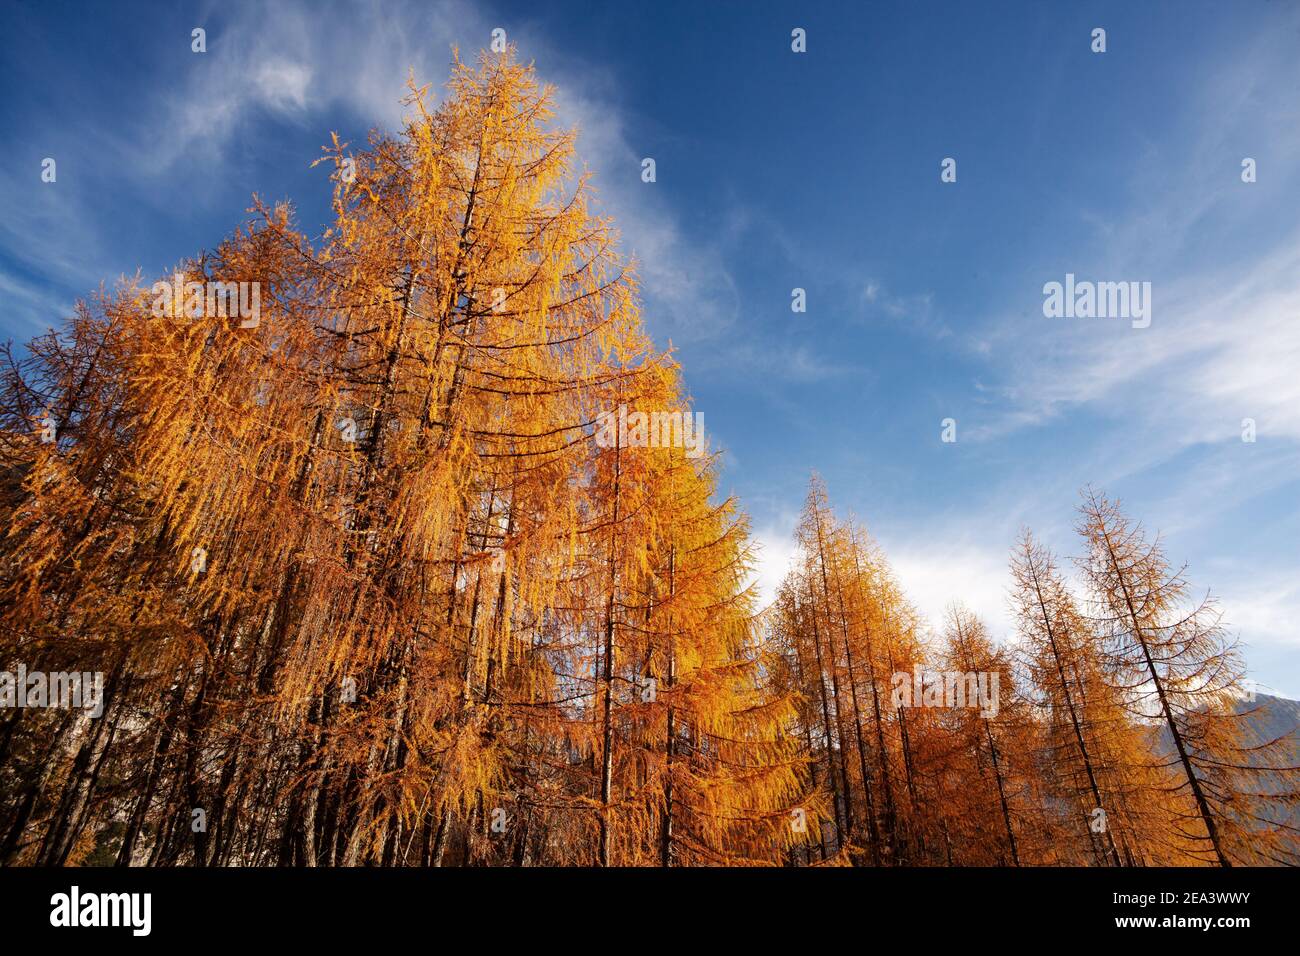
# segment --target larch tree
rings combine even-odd
[[[994,646],[982,621],[963,606],[949,606],[937,670],[926,680],[938,690],[939,716],[954,747],[945,778],[954,787],[944,804],[961,808],[947,825],[947,836],[963,863],[983,862],[1022,866],[1024,815],[1021,808],[1026,789],[1021,779],[1027,762],[1022,759],[1025,749],[1024,722],[1019,717],[1020,707],[1005,650]]]
[[[7,532],[0,545],[1,653],[32,668],[105,672],[104,715],[13,712],[0,729],[2,854],[7,861],[212,864],[381,865],[766,862],[786,848],[802,763],[786,739],[792,699],[772,691],[744,580],[750,559],[746,523],[731,501],[716,504],[712,462],[681,447],[604,447],[597,435],[599,414],[625,403],[681,418],[690,414],[675,363],[656,351],[641,326],[635,279],[574,164],[574,133],[553,126],[551,91],[509,53],[454,64],[447,95],[433,108],[426,88],[411,88],[409,120],[397,135],[374,133],[362,151],[335,140],[322,158],[334,171],[334,222],[316,244],[296,230],[290,208],[254,203],[255,218],[212,252],[180,263],[157,287],[127,281],[0,368],[0,471]],[[213,311],[211,288],[256,289],[255,308]]]
[[[1258,740],[1248,728],[1245,713],[1235,706],[1243,690],[1244,669],[1236,643],[1226,634],[1213,598],[1193,599],[1183,570],[1171,567],[1158,540],[1153,541],[1107,497],[1090,489],[1084,492],[1078,529],[1087,549],[1079,565],[1091,593],[1097,626],[1104,629],[1109,670],[1126,693],[1129,711],[1157,728],[1175,778],[1174,793],[1185,802],[1173,831],[1186,854],[1222,866],[1258,862],[1295,863],[1294,845],[1276,811],[1295,801],[1293,768],[1286,766],[1279,740]]]

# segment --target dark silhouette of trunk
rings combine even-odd
[[[825,671],[816,616],[816,610],[814,606],[811,616],[817,672],[817,681],[821,701],[828,776],[832,786],[837,834],[836,843],[836,852],[843,845],[845,832],[842,816],[843,810],[839,779],[836,774],[829,701],[826,688]]]
[[[600,783],[599,865],[607,868],[610,864],[609,827],[609,809],[611,796],[613,759],[612,708],[613,657],[615,628],[614,609],[617,580],[617,533],[619,521],[621,468],[621,436],[616,428],[612,516],[609,544],[608,573],[608,589],[604,633],[602,743],[602,757]]]
[[[170,749],[176,726],[180,719],[186,684],[184,680],[179,680],[173,694],[157,736],[151,757],[143,791],[137,800],[122,841],[115,865],[122,867],[130,866],[137,840],[144,824],[160,778],[165,756]]]
[[[29,784],[24,790],[12,822],[0,851],[0,863],[6,866],[13,865],[20,851],[21,838],[30,820],[36,805],[55,767],[58,757],[77,723],[77,712],[69,710],[60,721],[59,727],[45,751]]]
[[[660,866],[667,867],[673,866],[673,779],[676,729],[675,724],[675,711],[670,702],[667,711],[667,721],[665,755],[666,767],[664,793],[665,804],[660,837]],[[668,644],[668,656],[666,682],[669,691],[675,684],[675,657],[671,613],[667,622]],[[675,546],[671,546],[669,557],[669,607],[675,592]]]
[[[835,711],[836,731],[839,742],[838,762],[842,788],[843,810],[843,835],[846,840],[852,840],[853,820],[851,791],[846,756],[848,738],[843,725],[843,714],[834,641],[834,629],[831,625],[831,605],[827,571],[827,550],[819,511],[814,510],[819,554],[819,562],[827,624],[827,638],[829,667]],[[847,624],[841,612],[840,625],[846,645],[848,641]]]

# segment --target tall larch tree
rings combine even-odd
[[[1078,529],[1087,549],[1079,565],[1091,593],[1097,625],[1104,629],[1110,670],[1128,694],[1127,707],[1156,728],[1176,779],[1175,792],[1185,803],[1174,830],[1185,853],[1223,867],[1252,862],[1295,862],[1293,843],[1279,824],[1275,808],[1295,802],[1294,778],[1278,740],[1257,740],[1247,727],[1246,713],[1236,707],[1243,686],[1244,668],[1235,642],[1226,634],[1213,598],[1193,599],[1183,569],[1170,566],[1161,546],[1102,494],[1091,489],[1084,492]]]

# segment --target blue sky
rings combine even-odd
[[[1066,556],[1080,549],[1071,530],[1080,486],[1094,482],[1154,529],[1196,586],[1214,590],[1261,683],[1300,698],[1300,60],[1300,5],[1273,0],[1226,3],[462,3],[8,3],[0,15],[0,295],[0,336],[23,341],[64,317],[75,298],[140,268],[148,278],[224,236],[242,219],[252,194],[295,201],[304,230],[317,235],[329,214],[326,170],[307,168],[332,131],[358,142],[370,126],[395,127],[408,68],[440,89],[454,42],[469,56],[499,27],[559,90],[560,120],[583,129],[578,148],[642,273],[646,323],[660,345],[674,344],[712,443],[725,450],[724,489],[739,494],[764,547],[759,583],[768,594],[783,570],[810,469],[823,474],[837,508],[854,511],[882,543],[914,601],[932,618],[960,598],[1006,634],[1006,552],[1024,523]],[[1152,282],[1152,323],[1043,317],[1043,283],[1079,279]],[[191,53],[190,31],[206,29],[208,53]],[[790,311],[792,288],[807,289],[807,313]],[[939,182],[943,158],[957,159],[957,182]],[[42,158],[57,159],[57,182],[40,182]],[[790,51],[792,28],[807,30],[807,53]],[[942,418],[957,420],[957,442],[940,442]],[[641,182],[641,158],[656,159],[657,182]],[[1090,51],[1093,28],[1106,29],[1106,53]],[[1257,442],[1241,442],[1241,420],[1256,420]],[[1244,157],[1256,160],[1257,182],[1241,182]]]

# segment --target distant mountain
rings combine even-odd
[[[1293,734],[1288,746],[1293,756],[1291,765],[1300,766],[1300,733],[1300,701],[1259,693],[1252,698],[1242,697],[1234,707],[1235,713],[1246,715],[1246,722],[1255,741],[1260,743]],[[1167,727],[1162,722],[1155,725],[1158,729],[1157,745],[1161,752],[1174,753],[1174,747]]]
[[[1236,713],[1250,713],[1249,722],[1260,740],[1271,740],[1300,730],[1300,701],[1264,694],[1257,694],[1253,702],[1248,699],[1241,700],[1236,707]],[[1300,740],[1292,739],[1290,750],[1296,757],[1300,757]],[[1300,761],[1293,759],[1292,765],[1300,765]]]

